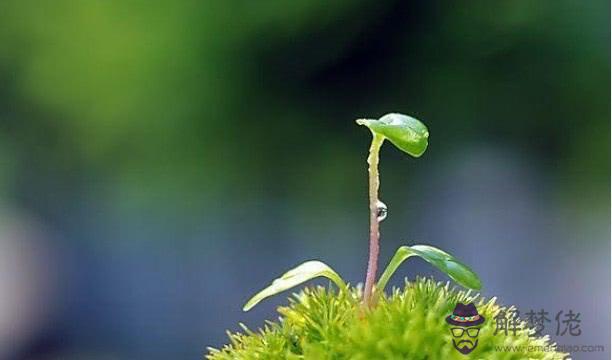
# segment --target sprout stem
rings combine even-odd
[[[367,307],[371,306],[373,289],[376,278],[376,274],[378,265],[379,249],[379,239],[380,237],[378,215],[378,193],[380,181],[378,168],[379,160],[379,151],[384,141],[384,137],[382,135],[372,132],[373,137],[367,160],[369,166],[368,170],[369,174],[369,197],[370,219],[369,257],[364,291],[363,296],[363,305]]]

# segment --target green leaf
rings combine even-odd
[[[331,280],[342,290],[346,289],[346,284],[336,272],[323,262],[313,260],[305,262],[282,275],[281,277],[274,280],[271,285],[262,290],[252,297],[244,306],[242,311],[248,311],[261,301],[266,298],[277,294],[314,278],[322,276]]]
[[[380,278],[377,285],[378,290],[383,291],[389,280],[401,263],[413,256],[417,256],[422,258],[449,276],[453,280],[463,287],[477,290],[481,289],[482,284],[479,278],[475,272],[451,255],[437,248],[426,245],[414,245],[412,246],[403,246],[399,248]]]
[[[428,139],[429,133],[426,126],[418,120],[409,116],[397,113],[390,113],[377,120],[367,119],[360,119],[356,121],[359,125],[367,126],[372,132],[383,136],[401,150],[415,157],[420,157],[425,151],[428,145]]]

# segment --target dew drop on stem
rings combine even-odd
[[[381,222],[386,219],[388,212],[387,206],[381,201],[379,199],[377,202],[377,221],[380,222]]]

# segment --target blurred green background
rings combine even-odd
[[[382,263],[402,244],[417,242],[440,246],[471,265],[483,277],[485,296],[496,296],[523,309],[572,310],[583,313],[580,338],[556,337],[563,344],[604,344],[609,357],[610,333],[610,4],[606,1],[474,1],[460,4],[448,1],[268,1],[53,1],[2,1],[0,14],[0,295],[0,359],[201,358],[207,347],[225,343],[225,329],[236,330],[239,320],[254,328],[275,317],[274,307],[285,302],[284,296],[266,302],[247,315],[239,311],[246,299],[278,274],[303,260],[320,257],[352,283],[363,281],[366,266],[368,221],[366,163],[369,134],[353,120],[399,111],[420,118],[430,128],[430,147],[421,159],[412,159],[387,146],[381,155],[382,197],[390,209],[382,230]],[[429,273],[442,281],[446,278],[417,260],[399,271],[403,277]],[[602,358],[600,354],[579,354],[579,358]]]

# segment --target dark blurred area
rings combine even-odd
[[[435,1],[269,1],[120,2],[116,1],[2,1],[0,9],[0,359],[199,359],[209,346],[218,347],[227,341],[225,330],[238,330],[239,321],[254,329],[277,317],[274,308],[287,300],[281,295],[244,314],[240,308],[250,296],[288,268],[313,257],[327,262],[352,284],[363,281],[367,258],[368,220],[366,156],[371,135],[353,123],[356,118],[375,118],[392,111],[420,118],[430,129],[430,147],[421,159],[412,159],[389,146],[382,148],[381,193],[390,213],[382,228],[382,264],[403,244],[428,243],[446,250],[471,265],[484,281],[483,294],[524,310],[544,308],[553,315],[560,310],[581,312],[581,336],[554,336],[554,322],[544,331],[563,344],[605,344],[606,353],[575,355],[589,360],[610,356],[610,3],[605,1],[475,1],[463,3]],[[448,280],[418,259],[400,268],[393,284],[424,274]]]

